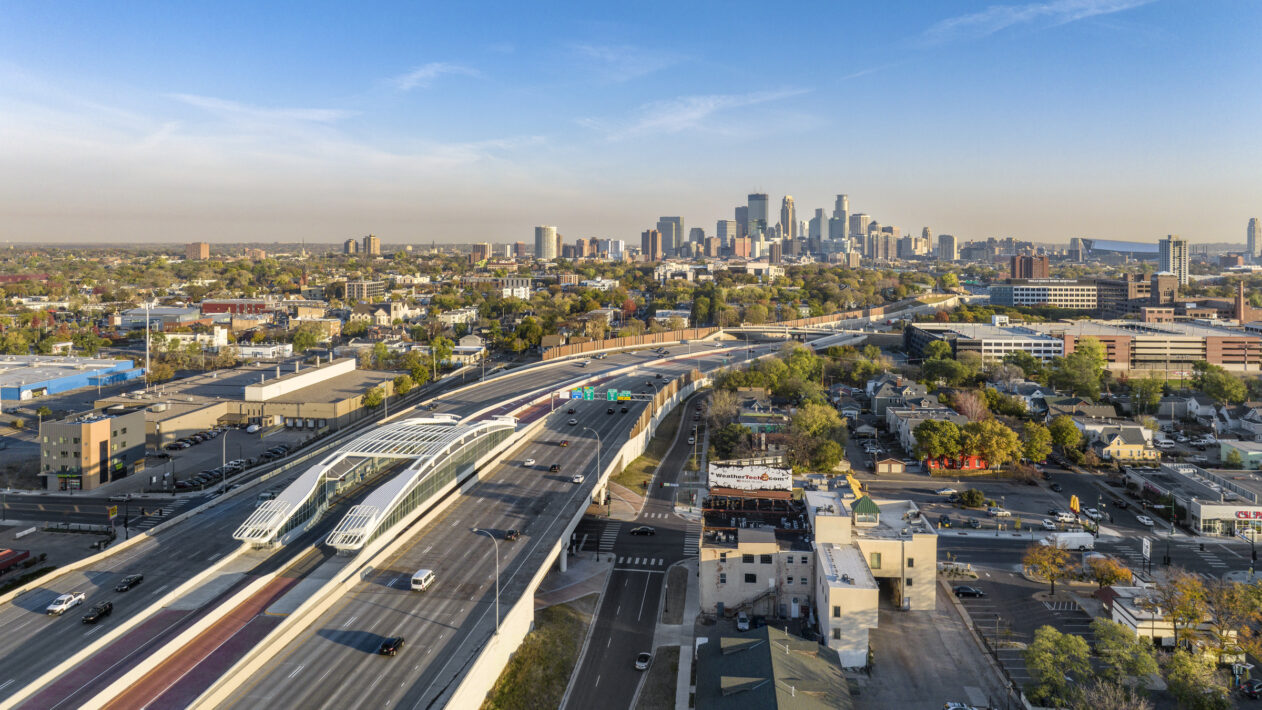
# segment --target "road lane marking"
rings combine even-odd
[[[646,581],[639,611],[637,615],[637,622],[641,619],[644,607],[645,601],[647,597],[647,593],[649,586],[646,578]]]
[[[208,562],[212,562],[222,556],[223,553],[216,553],[216,554],[212,556],[207,559]]]
[[[355,615],[346,620],[343,624],[341,628],[346,628],[355,621],[358,617],[358,615]]]
[[[4,682],[5,683],[0,683],[0,690],[2,690],[7,687],[11,684],[15,682],[13,678],[9,680]]]
[[[301,664],[291,672],[287,678],[292,679],[302,671],[305,666],[304,664]]]

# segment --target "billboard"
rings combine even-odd
[[[792,491],[792,474],[790,469],[760,465],[748,466],[721,466],[712,464],[709,468],[708,485],[712,488],[717,487],[734,488],[744,490],[769,490]]]

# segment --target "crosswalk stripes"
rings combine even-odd
[[[626,565],[632,565],[636,567],[662,567],[666,561],[662,558],[635,557],[627,556],[619,556],[616,563],[621,566]]]
[[[600,552],[605,553],[612,552],[622,523],[609,521],[606,524],[601,534],[598,548]]]
[[[701,523],[689,522],[686,527],[683,552],[685,556],[699,555],[699,546],[702,529]]]

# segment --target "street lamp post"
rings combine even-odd
[[[595,475],[598,481],[602,472],[600,465],[601,453],[603,446],[599,433],[591,427],[585,426],[582,428],[593,433],[597,440],[598,446],[597,451]]]
[[[221,489],[226,482],[226,442],[229,431],[225,429],[225,430],[221,436]]]
[[[495,559],[496,578],[495,587],[495,609],[496,635],[498,635],[500,628],[500,608],[499,604],[500,584],[500,578],[498,556],[498,542],[493,534],[488,531],[474,527],[473,532],[476,534],[484,534],[492,540]]]

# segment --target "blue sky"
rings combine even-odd
[[[848,192],[852,208],[912,232],[926,226],[967,239],[1004,235],[1056,243],[1077,235],[1150,241],[1172,231],[1195,241],[1242,241],[1248,217],[1262,216],[1262,3],[1178,0],[1047,0],[1031,3],[937,2],[738,3],[734,2],[528,3],[191,3],[7,2],[0,9],[0,238],[15,241],[332,241],[373,232],[387,242],[530,241],[534,224],[556,224],[564,235],[634,239],[660,215],[677,214],[708,232],[752,191],[794,195],[800,216]]]

